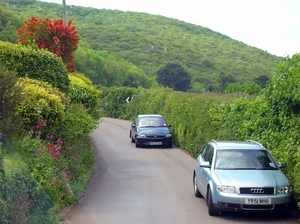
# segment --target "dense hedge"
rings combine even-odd
[[[28,77],[32,79],[42,80],[49,83],[53,86],[59,88],[63,92],[67,92],[69,84],[67,69],[61,59],[54,54],[46,50],[41,49],[37,49],[23,46],[19,44],[12,44],[8,42],[4,42],[0,41],[0,62],[9,70],[17,72],[17,76],[22,77]]]
[[[126,103],[128,102],[125,100],[129,99],[131,100],[134,95],[138,93],[140,89],[131,88],[127,87],[119,88],[121,87],[113,87],[109,88],[103,88],[102,91],[102,96],[100,104],[101,104],[100,107],[105,116],[122,118],[123,119],[128,119],[132,117],[133,112],[127,112]]]

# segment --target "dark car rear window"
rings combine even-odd
[[[143,118],[140,118],[138,126],[139,125],[141,127],[155,127],[164,126],[166,125],[163,118],[159,117],[147,117]]]

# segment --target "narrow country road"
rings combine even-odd
[[[206,224],[260,223],[271,224],[296,224],[298,219],[294,218],[285,219],[263,214],[246,215],[244,214],[223,214],[222,216],[212,217],[208,215],[206,203],[204,199],[196,198],[193,193],[192,178],[192,173],[196,163],[195,159],[185,153],[181,150],[175,147],[170,149],[162,148],[135,148],[135,145],[131,143],[129,136],[130,121],[108,118],[102,118],[98,128],[91,135],[94,142],[97,153],[97,166],[89,187],[77,206],[67,213],[69,219],[63,222],[67,224],[182,224],[197,224],[201,223]]]

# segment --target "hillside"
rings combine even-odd
[[[238,82],[252,81],[261,75],[269,76],[271,70],[283,59],[264,51],[247,45],[239,41],[233,40],[227,36],[209,29],[174,19],[144,13],[128,12],[90,8],[75,6],[67,6],[67,19],[71,20],[78,30],[81,40],[79,49],[75,56],[75,63],[76,69],[90,77],[96,84],[100,83],[107,86],[122,85],[135,81],[135,76],[139,76],[139,84],[150,88],[159,68],[170,62],[179,64],[188,71],[192,78],[192,85],[198,82],[206,88],[211,85],[217,90],[220,76],[231,76]],[[0,4],[0,20],[4,28],[0,29],[0,40],[7,39],[12,42],[16,39],[16,34],[11,31],[17,30],[20,23],[32,17],[57,19],[62,17],[62,6],[58,4],[41,2],[33,0],[3,0]],[[4,31],[11,35],[3,35]],[[122,80],[122,76],[126,76],[126,80]]]

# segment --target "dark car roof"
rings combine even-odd
[[[214,144],[218,150],[229,149],[246,149],[261,150],[265,150],[267,149],[260,144],[260,143],[253,141],[249,140],[245,141],[217,141],[213,140],[210,142],[213,146]]]

